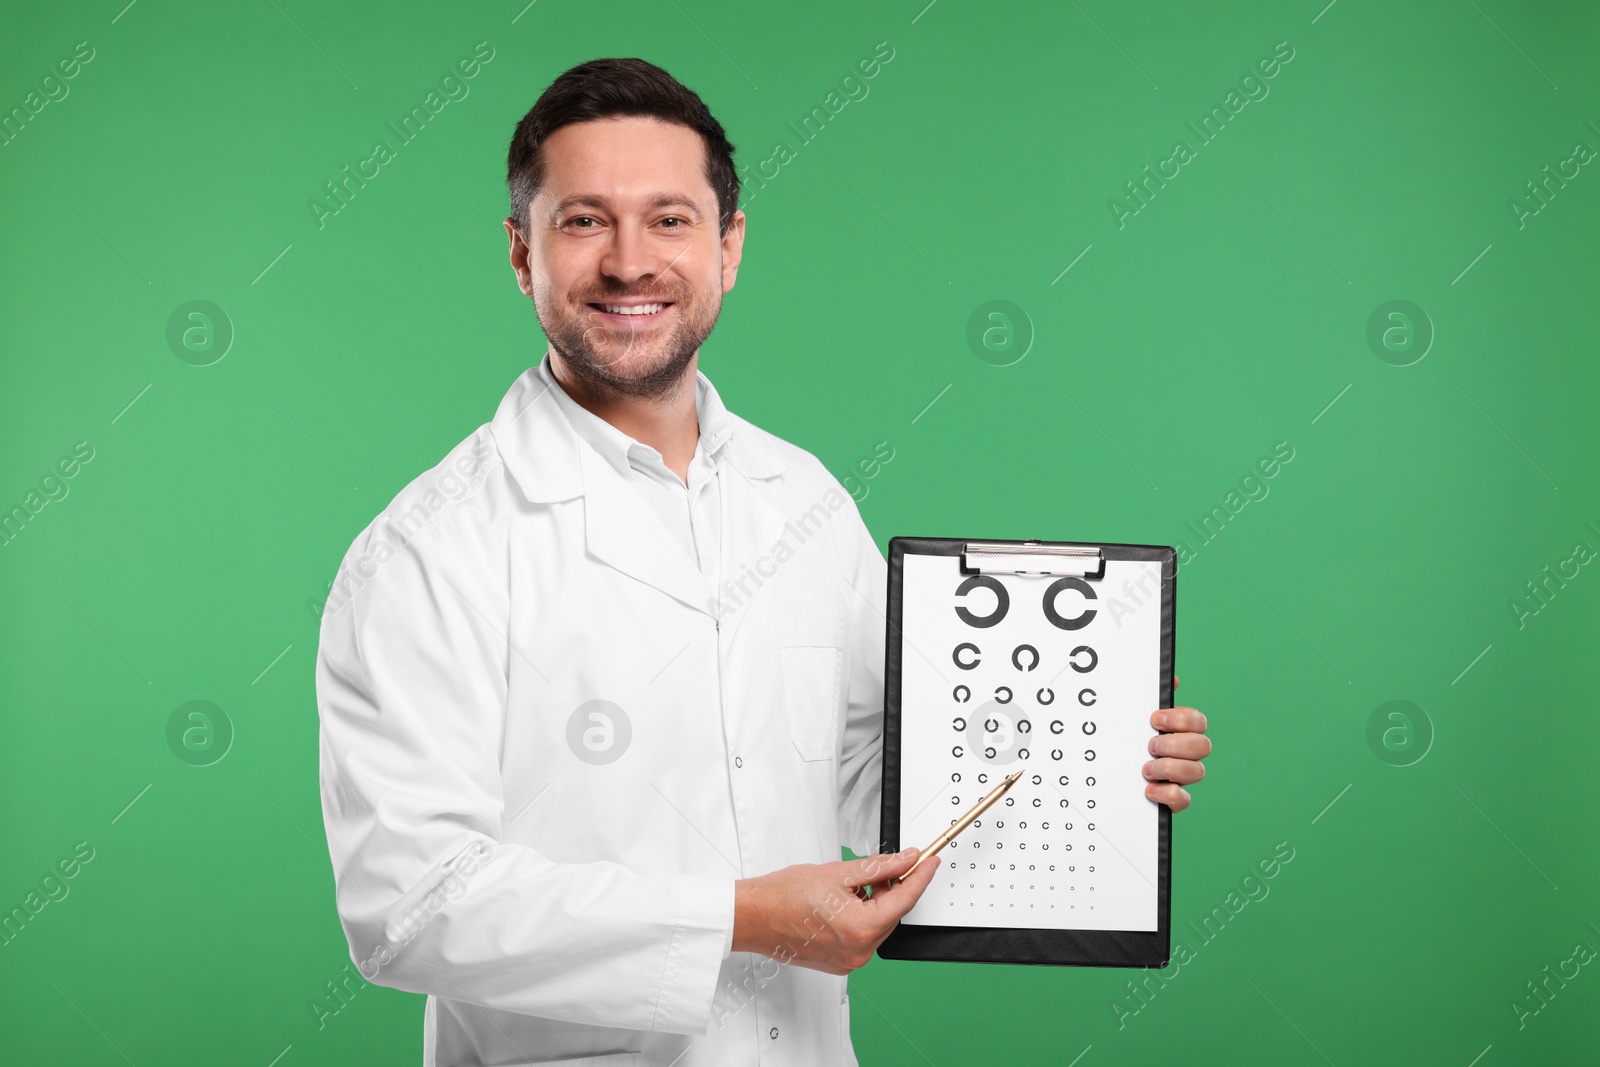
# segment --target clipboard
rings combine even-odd
[[[1144,796],[1150,713],[1173,704],[1176,553],[1169,545],[896,537],[889,543],[881,852],[926,846],[1006,775],[1025,766],[1024,777],[936,857],[941,867],[922,897],[877,950],[885,959],[1041,965],[1166,967],[1170,958],[1171,809]]]

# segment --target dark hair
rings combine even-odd
[[[507,182],[512,218],[525,238],[529,232],[528,204],[536,195],[545,178],[543,143],[556,129],[569,124],[615,116],[646,116],[690,128],[699,134],[705,146],[705,173],[719,201],[719,234],[725,234],[738,204],[740,183],[733,164],[734,146],[701,98],[660,67],[638,58],[603,58],[579,64],[559,75],[545,90],[516,127],[508,152]]]

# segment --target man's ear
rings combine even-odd
[[[517,279],[519,288],[524,295],[531,297],[533,269],[531,263],[531,250],[517,226],[514,218],[507,216],[502,223],[508,237],[509,247],[509,260]]]
[[[735,284],[738,269],[742,256],[746,217],[744,211],[736,209],[732,216],[727,232],[721,236],[722,266],[722,287],[724,293],[731,291]]]

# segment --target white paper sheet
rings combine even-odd
[[[964,580],[957,556],[907,555],[902,562],[900,845],[924,848],[1010,773],[1025,765],[1026,773],[1001,799],[939,854],[940,872],[904,921],[916,925],[1157,931],[1159,805],[1145,797],[1142,765],[1149,759],[1150,715],[1159,707],[1160,563],[1107,560],[1104,579],[1067,581],[1051,576],[985,575],[1003,586],[1009,604],[999,619],[999,598],[985,580],[957,595]],[[1046,593],[1055,585],[1055,623],[1047,616]],[[1073,583],[1084,582],[1095,595],[1091,601]]]

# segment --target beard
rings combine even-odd
[[[710,334],[720,314],[721,292],[714,287],[702,295],[687,289],[667,292],[648,286],[637,291],[608,290],[580,295],[574,303],[581,311],[570,311],[570,305],[535,299],[536,314],[552,348],[564,359],[567,368],[600,396],[660,400],[676,392],[703,341]],[[669,322],[639,333],[628,326],[599,322],[599,313],[587,305],[639,298],[670,303]]]

